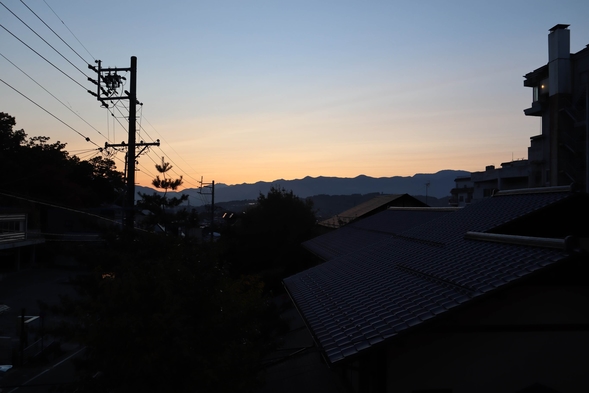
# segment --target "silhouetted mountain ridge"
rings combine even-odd
[[[427,195],[437,198],[442,198],[450,195],[450,191],[454,186],[456,177],[468,175],[470,172],[459,170],[443,170],[436,173],[430,174],[421,173],[405,177],[399,176],[374,178],[362,174],[352,178],[328,177],[321,176],[317,177],[307,176],[301,179],[288,180],[280,179],[269,182],[261,181],[251,184],[247,183],[232,185],[221,183],[215,184],[215,202],[225,202],[239,200],[256,200],[260,193],[265,194],[273,187],[278,187],[293,191],[295,195],[304,198],[317,195],[344,195],[378,193],[387,194],[396,194],[425,195],[427,190]],[[168,196],[174,196],[178,194],[188,194],[190,205],[197,206],[210,202],[210,196],[200,195],[199,189],[184,189],[178,193],[168,192]],[[151,193],[156,191],[150,188],[138,186],[136,191],[144,193]],[[203,193],[210,193],[210,189],[203,189]]]

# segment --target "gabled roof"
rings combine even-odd
[[[396,194],[392,195],[380,195],[370,200],[360,204],[339,214],[332,217],[319,223],[320,225],[332,228],[339,228],[355,220],[366,216],[375,213],[375,212],[392,205],[397,206],[427,206],[427,205],[415,198],[407,194]]]
[[[392,339],[400,333],[407,331],[458,306],[524,277],[537,270],[566,259],[569,253],[562,249],[484,241],[465,234],[469,232],[486,232],[507,223],[581,196],[570,191],[498,195],[408,230],[390,239],[334,259],[285,279],[283,283],[329,363],[336,363]],[[572,217],[578,221],[588,217]],[[582,194],[586,204],[587,195]]]
[[[329,260],[339,256],[354,252],[362,248],[388,239],[392,236],[403,232],[411,228],[456,210],[455,208],[401,207],[391,207],[386,210],[375,214],[366,218],[355,221],[336,230],[314,238],[303,243],[303,247],[325,260]]]

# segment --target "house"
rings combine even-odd
[[[28,261],[35,261],[35,250],[36,245],[44,243],[44,238],[38,234],[29,232],[28,225],[28,214],[14,209],[7,209],[5,208],[0,211],[0,270],[19,270],[23,260]]]
[[[329,260],[355,251],[359,249],[388,239],[403,232],[408,229],[442,216],[456,210],[456,208],[448,207],[391,207],[364,219],[357,220],[336,230],[321,235],[302,243],[303,247],[323,260]]]
[[[348,382],[352,392],[529,392],[533,391],[570,392],[589,391],[589,316],[588,255],[589,221],[589,196],[570,187],[551,187],[497,192],[491,197],[410,228],[385,240],[344,253],[319,265],[284,279],[284,285],[329,367],[336,369]]]
[[[427,207],[426,204],[407,194],[396,194],[392,195],[380,195],[345,211],[319,223],[321,226],[334,229],[339,228],[350,223],[357,219],[364,218],[381,211],[385,210],[389,207],[393,206],[402,207]]]

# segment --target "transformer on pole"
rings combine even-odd
[[[129,100],[128,137],[128,143],[114,144],[105,143],[105,148],[112,147],[127,147],[126,170],[127,188],[125,202],[125,228],[134,229],[135,181],[135,166],[137,157],[149,146],[159,146],[159,141],[150,143],[136,143],[136,106],[138,103],[136,92],[137,74],[137,58],[133,55],[130,60],[130,67],[124,68],[102,68],[101,61],[96,59],[97,67],[90,65],[87,67],[97,73],[97,81],[90,78],[87,79],[97,85],[97,92],[87,91],[93,95],[101,102],[103,107],[109,107],[108,101]],[[119,90],[122,85],[122,80],[127,80],[119,72],[130,72],[130,86],[129,91],[125,90],[123,95]],[[145,147],[137,154],[135,149],[139,146]]]

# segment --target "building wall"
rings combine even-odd
[[[528,333],[486,333],[439,334],[425,334],[418,337],[419,341],[407,343],[407,352],[399,353],[397,349],[390,349],[388,360],[387,392],[423,392],[447,389],[447,393],[496,392],[515,393],[532,385],[538,383],[563,393],[589,391],[587,352],[589,348],[589,332],[577,332],[549,333],[544,332]]]
[[[529,169],[529,164],[528,160],[519,160],[503,163],[499,169],[492,165],[486,167],[485,171],[471,173],[471,177],[474,189],[473,191],[472,202],[476,202],[493,195],[495,191],[506,190],[519,189],[528,187]]]
[[[538,383],[563,393],[589,391],[589,319],[589,314],[586,310],[589,299],[589,288],[581,282],[572,283],[562,280],[552,285],[538,282],[505,290],[473,304],[438,322],[423,326],[421,330],[405,337],[401,336],[387,348],[387,392],[445,391],[455,393],[478,392],[515,392]]]
[[[471,177],[467,176],[468,177],[459,177],[455,179],[455,188],[450,191],[452,196],[449,202],[450,206],[463,207],[467,205],[467,204],[471,203],[473,196],[473,183]]]
[[[568,185],[574,182],[583,185],[587,188],[587,150],[586,143],[588,131],[587,126],[587,82],[589,71],[589,47],[574,54],[570,54],[570,32],[567,25],[557,25],[549,31],[549,63],[527,75],[523,85],[534,88],[532,107],[524,111],[526,115],[541,116],[542,131],[541,138],[533,137],[528,153],[531,162],[530,187]]]

